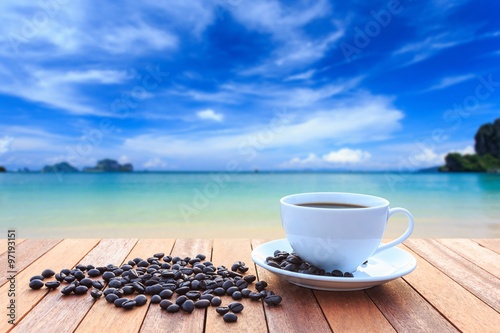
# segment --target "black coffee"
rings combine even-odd
[[[364,208],[368,208],[368,206],[356,205],[352,204],[338,203],[305,203],[303,204],[297,204],[297,206],[308,207],[316,208],[333,209],[345,209]]]

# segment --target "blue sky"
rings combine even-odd
[[[473,152],[474,135],[478,127],[500,116],[500,3],[493,1],[380,1],[363,2],[231,0],[105,3],[94,1],[45,0],[41,2],[3,1],[0,6],[0,164],[10,169],[25,167],[35,170],[49,164],[65,160],[80,168],[93,165],[97,160],[107,157],[133,163],[136,170],[289,170],[299,169],[386,170],[412,170],[442,164],[444,154],[450,151]]]

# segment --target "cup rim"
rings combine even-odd
[[[304,193],[298,193],[286,196],[280,199],[281,204],[289,207],[293,207],[301,209],[316,210],[327,210],[327,208],[313,207],[300,206],[286,202],[288,198],[304,195],[343,195],[361,197],[376,199],[382,201],[383,203],[379,205],[360,208],[356,208],[356,211],[361,211],[377,209],[389,206],[390,202],[386,199],[379,197],[371,195],[357,193],[345,192],[308,192]]]

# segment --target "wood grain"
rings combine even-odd
[[[409,248],[422,257],[445,274],[493,308],[500,313],[500,280],[459,255],[453,251],[434,240],[430,239],[409,239],[404,242]]]
[[[440,243],[452,250],[481,268],[499,278],[500,278],[500,255],[493,251],[484,247],[469,239],[454,239],[449,238],[445,239],[435,239]]]
[[[479,299],[410,249],[408,247],[400,246],[405,250],[412,254],[417,260],[417,268],[414,272],[402,278],[406,281],[420,294],[451,322],[463,332],[498,332],[500,325],[500,314]]]
[[[473,239],[473,240],[482,246],[487,248],[499,254],[500,254],[500,239]]]
[[[310,289],[300,287],[283,280],[261,267],[257,266],[258,277],[260,281],[265,280],[268,284],[268,290],[272,290],[278,295],[282,296],[283,300],[280,306],[272,307],[264,306],[269,332],[332,332],[313,293]],[[254,248],[266,241],[264,240],[252,240],[252,247]]]
[[[92,248],[98,244],[99,239],[68,239],[61,242],[30,265],[17,275],[16,280],[16,323],[24,317],[47,293],[47,289],[33,290],[29,288],[29,281],[32,276],[38,275],[45,269],[50,268],[57,272],[65,268],[71,268],[83,258]],[[8,293],[11,284],[6,284],[0,288],[0,304],[9,304],[10,300]],[[0,332],[6,332],[13,328],[6,320],[0,320]]]
[[[395,332],[395,330],[364,291],[352,291],[348,292],[342,291],[321,291],[315,290],[314,293],[331,327],[334,332]]]
[[[12,332],[37,332],[41,333],[48,332],[73,332],[95,302],[89,293],[82,295],[75,295],[73,294],[66,296],[60,292],[61,286],[58,289],[50,292],[38,303],[36,307],[27,314],[25,318],[18,323]],[[137,241],[136,239],[104,239],[78,263],[86,265],[91,264],[96,266],[105,266],[109,264],[120,265],[123,260]],[[108,309],[109,312],[116,309]],[[106,302],[101,299],[100,302]]]
[[[141,307],[137,307],[130,311],[115,308],[114,305],[107,303],[104,298],[96,302],[80,324],[75,332],[81,333],[84,332],[112,332],[116,330],[117,323],[127,323],[119,328],[120,333],[138,332],[141,326],[148,309],[150,297],[148,297],[148,304]],[[175,241],[174,239],[140,239],[124,261],[127,262],[136,258],[141,258],[146,259],[160,252],[170,254]],[[126,297],[132,299],[138,294],[134,294]]]
[[[451,324],[422,297],[405,282],[401,279],[397,279],[385,284],[368,289],[365,291],[392,325],[398,332],[458,332],[458,330]]]
[[[15,269],[18,274],[33,262],[55,246],[63,240],[56,239],[32,239],[16,244],[15,259]],[[8,254],[7,252],[0,255],[0,286],[4,285],[7,281],[7,275],[8,268],[7,264],[8,260]]]
[[[169,332],[203,332],[205,319],[206,309],[196,309],[190,314],[183,312],[182,310],[177,313],[171,314],[160,308],[158,304],[151,304],[143,323],[140,332],[157,332],[164,331],[167,327]],[[212,241],[204,239],[178,239],[175,244],[172,253],[173,256],[178,256],[182,258],[188,256],[192,258],[201,253],[207,255],[207,260],[211,258],[212,246]]]
[[[206,320],[205,331],[209,333],[228,332],[241,332],[243,328],[250,332],[267,332],[266,321],[262,302],[255,302],[248,299],[244,299],[239,302],[245,306],[244,310],[238,314],[238,319],[237,323],[226,323],[219,314],[217,314],[214,308],[208,308]],[[216,266],[223,265],[229,268],[234,262],[239,260],[245,262],[249,269],[246,275],[256,275],[256,269],[251,257],[251,244],[249,239],[216,239],[213,244],[212,261]],[[234,301],[230,296],[224,296],[222,305],[226,306]],[[249,285],[249,289],[255,291],[253,285]]]
[[[2,238],[1,240],[0,238],[0,255],[4,254],[8,250],[7,245],[7,240],[6,238]],[[16,247],[20,244],[26,240],[24,239],[16,239]],[[5,234],[4,234],[5,236],[7,235]]]

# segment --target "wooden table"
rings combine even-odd
[[[160,332],[232,332],[359,332],[500,332],[500,239],[409,239],[400,247],[417,257],[418,267],[411,274],[380,286],[363,291],[347,292],[333,292],[315,291],[295,286],[274,276],[265,270],[254,265],[250,257],[252,248],[264,242],[263,240],[235,239],[64,239],[17,240],[16,253],[16,326],[9,324],[5,314],[1,315],[0,332]],[[179,313],[169,314],[156,304],[151,304],[128,311],[116,308],[102,299],[95,301],[88,294],[83,296],[62,296],[60,289],[50,292],[46,289],[32,290],[28,287],[30,277],[40,274],[45,268],[51,268],[57,272],[64,268],[70,268],[79,263],[100,265],[113,264],[118,265],[136,257],[146,258],[158,252],[169,253],[183,257],[204,253],[216,265],[230,265],[237,260],[244,260],[250,268],[249,273],[269,283],[269,289],[284,297],[281,306],[271,308],[261,302],[242,301],[246,309],[239,314],[238,323],[226,324],[212,307],[205,310],[197,309],[191,314]],[[1,309],[4,314],[10,301],[7,263],[6,240],[0,240]],[[225,297],[223,303],[230,301]]]

